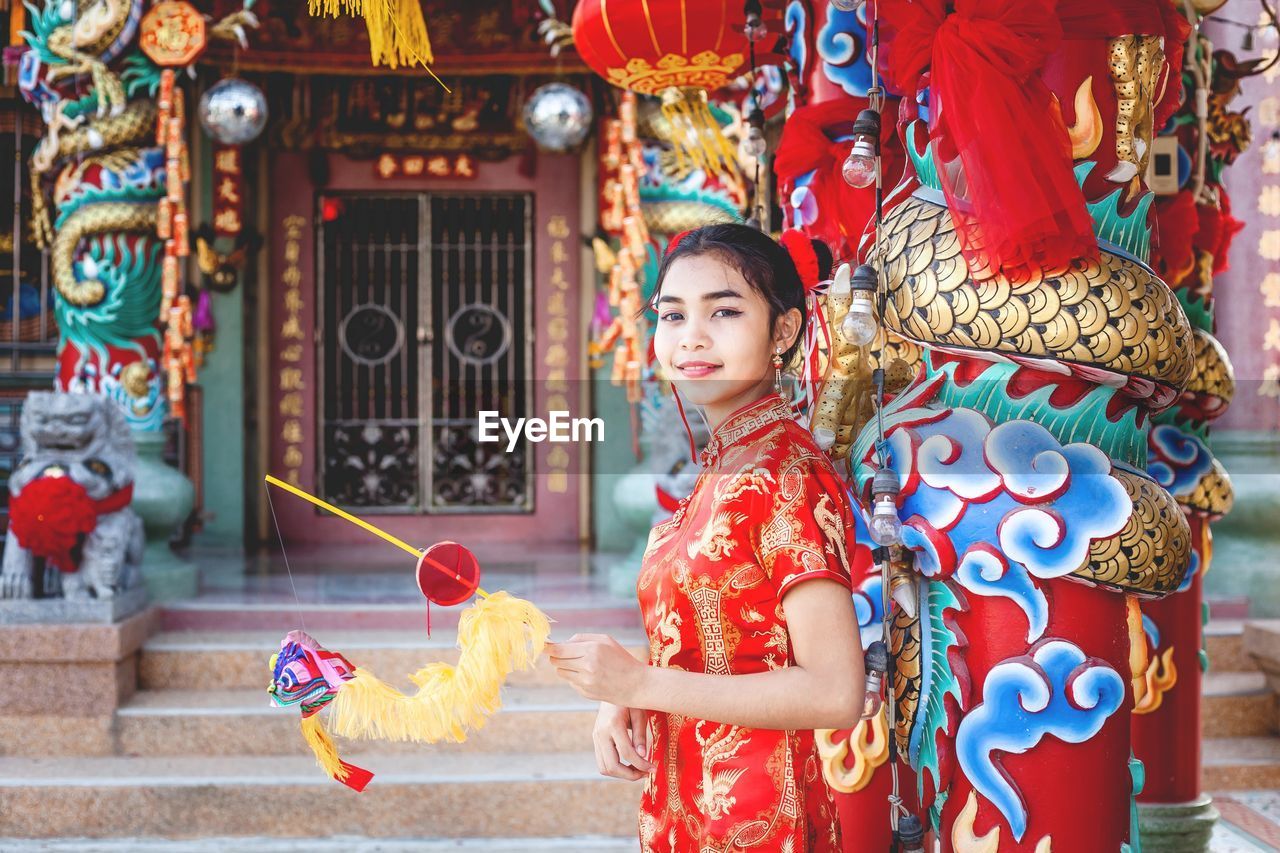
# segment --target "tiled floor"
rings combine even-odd
[[[1259,851],[1280,851],[1280,791],[1269,790],[1265,791],[1238,791],[1214,795],[1214,802],[1222,818],[1215,830],[1211,849],[1213,853],[1255,853]]]

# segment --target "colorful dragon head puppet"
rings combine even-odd
[[[374,774],[341,760],[319,713],[326,709],[328,729],[342,738],[427,743],[465,741],[469,731],[480,729],[501,704],[500,688],[512,671],[533,669],[550,635],[550,620],[533,604],[502,591],[488,593],[479,587],[480,567],[473,553],[456,542],[443,541],[421,551],[332,505],[270,475],[267,482],[354,523],[417,557],[416,582],[427,601],[442,606],[456,605],[479,596],[458,618],[458,663],[432,662],[408,677],[418,690],[407,695],[354,665],[339,653],[328,651],[304,631],[291,631],[282,639],[280,651],[271,658],[272,679],[267,689],[275,705],[300,707],[302,734],[328,776],[361,792]]]
[[[304,737],[324,769],[334,779],[361,792],[374,775],[368,771],[340,760],[334,745],[324,728],[319,712],[333,701],[342,685],[355,677],[355,668],[343,655],[325,650],[315,639],[301,631],[291,631],[282,640],[280,651],[271,657],[272,679],[267,691],[274,704],[283,707],[298,706],[302,712],[301,727]]]

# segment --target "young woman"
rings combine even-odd
[[[766,235],[743,225],[713,225],[688,232],[674,241],[661,267],[655,301],[659,317],[654,338],[656,357],[684,400],[700,405],[713,432],[696,486],[668,520],[651,531],[637,588],[650,648],[647,666],[607,635],[578,635],[547,648],[559,674],[584,696],[602,701],[593,737],[599,772],[616,778],[646,781],[640,813],[640,840],[644,853],[696,853],[745,850],[838,853],[842,845],[834,802],[824,778],[812,729],[852,727],[862,712],[864,677],[848,564],[855,524],[841,479],[777,391],[779,371],[797,351],[807,316],[802,269],[813,282],[824,276],[807,241],[794,246],[801,262]]]

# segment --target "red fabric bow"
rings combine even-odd
[[[18,542],[36,556],[46,559],[64,573],[76,572],[78,568],[73,551],[83,538],[94,531],[99,516],[124,509],[132,500],[133,488],[130,484],[100,500],[91,499],[82,485],[65,475],[43,475],[28,483],[12,500],[10,510],[10,527]]]
[[[807,186],[816,199],[819,207],[817,219],[802,229],[810,236],[825,241],[837,256],[845,256],[857,245],[874,213],[875,205],[874,188],[853,188],[843,180],[842,167],[851,147],[851,141],[833,141],[832,137],[848,136],[859,110],[869,106],[865,97],[826,101],[797,108],[786,121],[774,163],[779,182],[788,194],[796,188],[798,180],[809,173],[814,173]],[[887,113],[883,117],[880,143],[883,175],[886,186],[893,187],[903,170],[903,153],[896,141],[896,126]]]
[[[683,239],[695,229],[687,229],[678,233],[671,238],[666,245],[664,253],[664,258],[672,253]]]
[[[780,234],[779,242],[787,252],[796,268],[801,282],[806,293],[813,291],[820,282],[818,257],[809,237],[798,229],[787,229]]]
[[[1038,71],[1063,37],[1053,0],[957,0],[951,13],[945,0],[881,3],[879,9],[894,34],[885,72],[896,87],[910,95],[918,90],[923,73],[929,71],[930,134],[944,191],[964,249],[977,268],[1038,270],[1063,266],[1078,257],[1097,257],[1097,244],[1082,193],[1072,173],[1071,144],[1063,118]]]

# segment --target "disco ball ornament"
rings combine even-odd
[[[216,141],[230,146],[248,143],[260,135],[267,122],[268,110],[265,96],[258,87],[242,79],[231,78],[219,81],[206,91],[200,100],[198,113],[202,128]]]
[[[578,89],[563,83],[553,82],[539,87],[530,95],[523,109],[523,120],[528,133],[542,150],[559,153],[568,151],[579,145],[588,136],[593,118],[592,106],[586,95]]]

